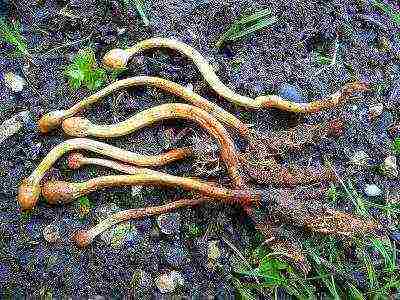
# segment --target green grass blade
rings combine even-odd
[[[393,252],[395,256],[396,255],[396,251],[395,247],[393,250],[391,243],[390,245],[386,244],[381,240],[377,239],[372,239],[372,244],[377,251],[381,254],[384,259],[385,263],[385,266],[388,272],[394,272],[394,271],[396,267],[396,262],[393,258]],[[390,251],[388,251],[388,248],[390,248]]]
[[[133,0],[135,1],[135,5],[138,12],[145,26],[149,26],[150,23],[148,17],[147,17],[145,9],[143,0]]]
[[[249,23],[255,22],[261,19],[266,17],[272,13],[270,9],[264,9],[262,10],[257,12],[249,16],[243,18],[236,22],[235,24],[240,25],[245,25]]]
[[[253,33],[264,28],[273,24],[278,21],[278,18],[274,16],[270,16],[271,11],[267,9],[263,10],[255,13],[249,16],[243,18],[238,21],[234,22],[225,33],[223,33],[216,43],[215,45],[217,48],[221,47],[223,43],[229,41],[233,41],[239,38]]]
[[[13,23],[15,24],[10,24],[2,17],[0,17],[0,40],[1,40],[15,47],[17,52],[19,52],[17,56],[25,55],[29,55],[28,51],[27,50],[27,44],[25,40],[21,34],[21,28],[18,22]]]
[[[349,289],[349,295],[351,298],[349,299],[356,300],[366,300],[366,299],[361,291],[358,290],[354,285],[349,283],[348,286],[349,286],[348,291]]]
[[[263,20],[245,29],[234,33],[229,36],[228,37],[227,41],[233,41],[238,39],[244,36],[249,35],[268,26],[273,24],[277,22],[279,20],[274,16],[268,19],[264,20]]]
[[[398,25],[400,25],[400,12],[398,12],[388,4],[377,0],[375,0],[374,2],[373,0],[373,5],[374,5],[379,8],[388,15],[388,16],[392,18],[394,22]]]
[[[376,287],[377,285],[377,275],[371,259],[369,255],[366,251],[362,251],[361,254],[363,263],[366,269],[369,283],[369,287],[372,289]]]

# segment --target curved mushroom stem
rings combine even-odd
[[[286,100],[278,96],[274,95],[260,96],[253,99],[245,96],[239,95],[222,83],[214,71],[212,67],[202,55],[196,50],[190,46],[184,43],[174,39],[164,38],[151,38],[140,42],[132,47],[125,49],[114,49],[110,51],[104,56],[103,61],[104,65],[111,69],[117,69],[126,68],[129,61],[134,55],[149,49],[158,48],[167,48],[175,50],[191,59],[207,82],[216,93],[227,100],[240,106],[257,109],[262,108],[275,108],[286,111],[297,113],[313,113],[325,109],[336,107],[345,101],[351,93],[358,91],[363,91],[367,89],[366,84],[361,82],[355,82],[347,84],[339,91],[333,94],[326,99],[313,101],[305,104],[301,104]]]
[[[196,49],[186,44],[175,39],[163,38],[152,38],[150,39],[144,40],[129,48],[125,49],[113,49],[106,53],[103,59],[103,64],[110,69],[116,70],[126,68],[130,59],[135,55],[146,50],[157,48],[165,48],[172,49],[186,56],[192,60],[204,78],[217,94],[230,101],[239,105],[247,104],[247,106],[257,108],[257,106],[253,106],[254,99],[245,96],[239,95],[222,83],[214,71],[212,66],[208,62]]]
[[[179,118],[187,119],[195,122],[205,129],[217,140],[221,150],[221,156],[226,165],[229,174],[237,187],[245,186],[241,175],[238,155],[234,143],[225,128],[213,117],[203,110],[191,105],[176,103],[170,103],[161,105],[145,110],[122,122],[110,125],[96,125],[85,119],[76,117],[67,119],[63,122],[63,127],[65,132],[70,135],[79,136],[90,136],[106,138],[113,137],[117,137],[129,134],[139,129],[164,119]]]
[[[80,138],[75,139],[71,139],[61,143],[52,149],[32,173],[30,176],[23,181],[19,188],[17,198],[20,205],[23,210],[31,210],[36,204],[40,195],[40,182],[44,175],[62,155],[70,151],[80,149],[87,150],[129,163],[135,164],[141,166],[161,166],[186,157],[192,154],[192,150],[189,148],[184,148],[173,150],[163,154],[151,156],[138,154],[115,147],[108,144],[88,139]]]
[[[222,200],[228,202],[243,205],[247,205],[257,203],[260,199],[259,193],[253,191],[240,189],[231,190],[216,186],[202,181],[189,178],[175,176],[155,171],[153,174],[139,173],[132,175],[123,175],[105,176],[99,177],[82,182],[48,181],[42,186],[42,194],[50,204],[65,203],[70,202],[79,197],[100,189],[112,187],[131,185],[154,185],[168,187],[180,187],[186,190],[199,192],[200,194]]]
[[[213,201],[213,198],[202,197],[198,197],[194,199],[183,199],[172,202],[164,205],[158,206],[134,209],[124,210],[113,214],[101,221],[96,225],[88,230],[80,230],[74,235],[74,239],[78,246],[85,247],[92,243],[96,236],[100,234],[111,227],[121,222],[129,220],[134,220],[161,214],[176,210],[180,208],[196,206],[208,201]]]
[[[128,87],[147,85],[159,88],[163,90],[179,97],[185,100],[191,104],[204,110],[211,114],[221,122],[237,131],[242,137],[247,138],[250,133],[250,127],[231,114],[217,105],[211,102],[194,92],[176,83],[159,77],[141,76],[137,76],[117,81],[109,85],[101,90],[77,103],[69,109],[65,110],[49,112],[39,120],[40,128],[43,133],[46,133],[53,129],[60,124],[62,120],[73,116],[79,112],[87,108],[111,93]]]
[[[279,96],[275,95],[260,96],[255,98],[255,102],[259,103],[260,107],[265,108],[275,108],[281,110],[295,113],[299,113],[308,114],[318,112],[322,110],[334,108],[344,103],[348,99],[351,94],[356,92],[367,91],[368,87],[366,83],[360,82],[352,82],[347,84],[341,89],[333,94],[329,96],[325,99],[317,100],[306,103],[298,103],[290,101],[284,99]]]

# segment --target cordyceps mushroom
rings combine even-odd
[[[163,154],[151,156],[138,154],[104,143],[88,139],[80,138],[71,139],[61,143],[52,149],[32,173],[28,178],[24,179],[19,188],[17,198],[20,205],[23,210],[30,210],[35,206],[39,198],[41,191],[40,182],[44,175],[59,158],[67,152],[79,149],[91,151],[96,153],[114,158],[122,161],[140,166],[162,166],[177,160],[185,158],[192,154],[192,150],[189,148],[184,148],[173,150]]]
[[[60,126],[63,120],[70,117],[87,108],[98,101],[102,98],[112,93],[121,89],[136,86],[147,85],[160,88],[189,102],[193,105],[198,107],[206,111],[223,123],[233,128],[239,132],[241,136],[247,138],[251,132],[250,127],[222,108],[190,90],[178,84],[168,80],[157,77],[143,76],[138,76],[136,77],[128,78],[117,81],[109,85],[101,90],[77,103],[69,109],[52,111],[44,115],[39,121],[39,127],[42,133],[47,133],[59,126]]]
[[[119,223],[130,220],[134,220],[161,214],[169,212],[176,210],[180,208],[191,207],[199,205],[209,201],[213,201],[215,199],[199,196],[192,199],[181,199],[173,202],[158,206],[125,210],[114,213],[109,216],[101,221],[96,225],[88,230],[80,230],[74,234],[73,238],[77,245],[81,247],[86,247],[94,241],[95,237],[111,227]]]
[[[254,99],[240,95],[236,93],[223,84],[214,71],[212,67],[202,55],[197,50],[186,44],[175,39],[165,38],[151,38],[140,42],[132,47],[125,49],[112,49],[103,57],[103,64],[110,69],[116,70],[126,68],[129,61],[133,56],[148,49],[159,48],[166,48],[174,50],[186,56],[192,60],[204,78],[215,92],[222,97],[235,104],[249,108],[258,109],[276,108],[282,110],[297,113],[311,113],[335,107],[339,105],[345,101],[351,93],[359,91],[364,91],[368,88],[365,83],[357,82],[346,84],[342,89],[323,100],[318,100],[307,103],[297,103],[286,100],[276,95],[259,96]]]
[[[264,219],[257,216],[256,208],[252,205],[248,205],[241,203],[242,207],[253,221],[258,229],[264,234],[269,241],[268,246],[275,251],[281,253],[285,253],[286,256],[296,267],[304,272],[308,272],[309,269],[308,264],[304,256],[298,246],[292,244],[287,241],[281,240],[274,236],[271,227],[268,231]],[[68,158],[68,164],[71,169],[77,169],[87,165],[98,165],[113,169],[128,174],[135,174],[142,172],[158,174],[162,177],[162,173],[151,170],[140,168],[130,165],[106,159],[85,157],[85,156],[79,153],[71,153]],[[85,245],[95,237],[101,228],[105,228],[103,224],[107,225],[116,222],[116,219],[111,216],[109,220],[104,221],[104,223],[97,225],[86,233],[84,230],[77,235],[78,240],[78,244]],[[129,214],[130,215],[136,218],[136,210],[131,210]],[[263,195],[264,201],[268,198],[268,194]],[[179,204],[171,203],[171,207]],[[150,216],[148,213],[146,216]]]
[[[161,105],[145,110],[122,122],[109,125],[95,125],[87,119],[75,117],[64,120],[62,125],[65,132],[69,135],[82,137],[87,136],[107,138],[124,136],[161,120],[174,118],[187,119],[195,122],[205,129],[217,140],[220,147],[221,156],[226,165],[228,172],[232,179],[236,187],[240,187],[244,185],[243,179],[241,175],[238,155],[233,142],[225,128],[214,118],[205,111],[194,106],[180,103],[171,103]]]
[[[216,186],[200,180],[176,176],[160,172],[155,171],[152,173],[146,172],[142,172],[132,175],[116,175],[96,177],[87,181],[81,182],[49,181],[42,186],[42,193],[46,200],[51,204],[68,203],[81,196],[83,196],[97,190],[112,187],[142,185],[140,186],[153,185],[168,187],[179,187],[185,190],[197,192],[203,195],[224,201],[228,203],[236,203],[244,206],[256,203],[260,200],[260,196],[258,192],[245,189],[228,189]]]

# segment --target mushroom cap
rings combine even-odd
[[[62,126],[65,133],[71,136],[80,137],[85,137],[89,135],[89,129],[92,123],[87,119],[86,118],[78,117],[72,117],[66,119],[62,122]]]
[[[103,58],[103,65],[109,69],[114,70],[118,70],[126,68],[127,65],[129,60],[130,56],[125,50],[121,49],[113,49],[109,51],[108,51]]]
[[[52,111],[44,115],[38,122],[39,128],[42,133],[47,133],[51,131],[61,125],[62,122],[65,117],[65,111],[63,110],[55,110],[57,111]]]
[[[83,230],[79,230],[74,234],[73,239],[77,245],[78,246],[83,248],[84,247],[88,246],[91,242],[91,240],[88,235],[87,231]]]
[[[84,156],[81,153],[75,152],[69,155],[67,159],[68,167],[71,169],[79,169],[82,165],[82,161],[84,160]]]
[[[77,192],[77,183],[61,181],[47,181],[42,187],[42,194],[47,201],[47,202],[51,204],[68,203],[72,201],[76,198]]]
[[[34,208],[38,201],[41,191],[41,189],[39,185],[32,184],[29,180],[24,180],[20,186],[18,190],[18,194],[17,199],[20,205],[22,210],[30,210]]]

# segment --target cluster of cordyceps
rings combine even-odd
[[[288,150],[301,149],[304,145],[316,143],[320,138],[341,133],[342,127],[340,120],[332,120],[318,125],[301,125],[287,131],[268,133],[259,133],[227,111],[191,90],[171,81],[156,77],[138,76],[117,81],[65,110],[52,111],[42,117],[39,122],[40,131],[46,133],[61,125],[66,134],[77,138],[67,140],[52,149],[30,176],[23,181],[19,189],[18,200],[23,210],[29,210],[35,207],[41,194],[51,204],[67,203],[95,190],[118,186],[151,185],[182,188],[193,193],[193,198],[182,199],[160,206],[126,210],[114,214],[87,231],[79,231],[74,237],[77,244],[83,247],[89,245],[98,234],[119,222],[158,214],[211,201],[218,201],[241,206],[265,236],[266,242],[271,249],[284,254],[297,267],[308,273],[309,267],[301,249],[295,242],[281,236],[278,229],[279,222],[286,222],[318,233],[350,236],[376,231],[379,226],[375,222],[362,220],[349,214],[330,209],[318,200],[324,192],[323,188],[304,193],[298,186],[333,181],[335,177],[330,170],[323,168],[287,168],[278,164],[277,156]],[[231,182],[221,186],[191,177],[180,177],[160,172],[147,167],[158,167],[196,154],[194,147],[177,148],[154,156],[137,154],[97,141],[85,138],[90,136],[104,138],[123,136],[165,119],[182,119],[192,121],[207,131],[219,145],[220,158],[226,167]],[[104,56],[103,63],[110,69],[121,69],[126,67],[131,57],[141,51],[159,47],[173,49],[191,59],[210,86],[218,95],[235,104],[251,109],[267,109],[274,108],[295,113],[311,113],[335,107],[344,102],[352,93],[366,90],[365,84],[358,82],[349,83],[340,90],[325,99],[300,104],[289,101],[275,95],[260,96],[254,99],[237,94],[222,83],[204,57],[190,46],[173,39],[156,38],[145,40],[126,50],[113,49]],[[148,85],[159,88],[184,100],[190,104],[174,103],[164,104],[142,111],[122,122],[110,125],[97,125],[84,118],[73,116],[115,91],[139,85]],[[101,165],[118,171],[126,175],[101,176],[82,182],[49,181],[42,184],[41,180],[47,171],[63,154],[79,149],[90,151],[113,159],[88,158],[79,153],[72,152],[68,159],[70,169],[76,169],[88,164]],[[246,141],[248,145],[244,153],[239,153],[225,126],[228,127]],[[252,180],[267,187],[269,191],[251,188],[249,184]]]

